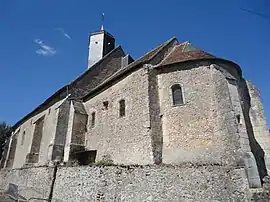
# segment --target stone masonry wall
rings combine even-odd
[[[231,101],[227,82],[225,76],[219,71],[214,68],[210,68],[208,63],[198,63],[180,64],[170,68],[161,70],[158,79],[160,103],[162,117],[163,139],[163,163],[167,163],[180,164],[184,162],[190,162],[202,164],[227,164],[236,165],[241,156],[239,152],[239,143],[236,138],[237,126],[235,125],[236,119],[233,113],[233,107]],[[172,96],[171,85],[178,83],[183,85],[184,106],[172,106]]]
[[[247,87],[249,92],[250,98],[250,106],[249,113],[251,124],[252,124],[255,141],[259,144],[263,152],[261,156],[265,161],[265,165],[269,175],[270,169],[270,138],[265,115],[263,105],[260,94],[260,92],[251,81],[247,81]]]
[[[32,137],[34,132],[34,122],[45,114],[44,127],[44,134],[43,138],[41,142],[39,158],[39,164],[46,164],[51,157],[54,135],[55,135],[56,125],[58,114],[57,108],[64,98],[69,94],[71,94],[71,97],[80,97],[88,93],[92,89],[101,83],[114,73],[121,68],[121,60],[122,56],[125,56],[124,52],[121,47],[118,47],[107,57],[103,59],[103,61],[99,63],[95,67],[88,70],[81,75],[78,79],[59,91],[54,97],[51,101],[46,101],[46,105],[41,106],[41,107],[33,112],[33,114],[19,125],[17,126],[16,130],[20,129],[14,162],[13,168],[19,168],[23,166],[25,162],[25,157],[30,151],[32,141]],[[21,144],[21,138],[24,131],[25,131],[25,139],[24,144]]]
[[[15,134],[11,136],[10,141],[8,146],[11,148],[7,151],[7,155],[6,162],[3,163],[7,165],[3,165],[8,168],[12,168],[14,163],[14,159],[15,157],[17,145],[18,133],[15,133]]]
[[[190,165],[180,167],[164,166],[144,166],[134,167],[130,166],[122,167],[118,166],[100,167],[65,167],[59,168],[57,172],[53,195],[53,201],[58,202],[81,201],[79,202],[96,201],[154,201],[158,202],[177,201],[248,201],[248,184],[245,175],[245,171],[241,168],[235,169],[216,166],[202,166],[198,167]]]
[[[37,120],[34,124],[35,124],[34,134],[33,135],[30,152],[27,156],[25,162],[28,163],[38,163],[39,159],[39,155],[41,142],[43,134],[44,121],[44,117],[46,116],[43,116]]]
[[[245,116],[245,107],[240,100],[241,98],[241,86],[239,80],[231,79],[227,78],[230,95],[234,113],[236,120],[237,131],[235,135],[240,143],[240,147],[242,152],[243,152],[243,158],[249,181],[250,188],[251,187],[261,187],[261,183],[257,166],[254,154],[252,152],[250,144],[251,140],[249,133],[247,129],[247,125],[248,123]]]
[[[65,147],[65,156],[64,161],[66,162],[71,160],[76,152],[84,151],[85,147],[85,136],[87,125],[88,120],[88,116],[86,112],[84,110],[80,111],[79,111],[75,109],[76,103],[73,101],[71,105],[69,120],[67,134],[66,142]],[[80,105],[83,107],[83,104]]]
[[[52,157],[48,160],[63,160],[64,158],[64,150],[66,141],[66,137],[68,129],[69,116],[70,110],[70,105],[71,101],[67,99],[59,106],[58,111],[59,109],[56,127],[56,130],[54,139],[53,144],[50,144],[51,147],[52,145],[52,151],[50,155]]]
[[[53,180],[54,168],[42,167],[38,167],[40,168],[32,168],[16,169],[10,170],[4,169],[0,171],[0,187],[1,193],[3,190],[7,190],[9,183],[10,183],[14,184],[18,186],[18,193],[25,198],[28,199],[32,197],[43,198],[48,199],[51,190],[52,180]]]
[[[89,100],[85,102],[85,107],[89,117],[86,137],[87,141],[86,146],[87,150],[97,150],[97,157],[96,161],[111,160],[115,163],[122,164],[153,164],[153,160],[151,140],[150,123],[148,92],[148,70],[143,68],[131,74],[111,87],[105,90]],[[126,107],[124,117],[119,117],[119,101],[124,98]],[[91,128],[91,114],[95,111],[95,126]],[[108,109],[102,104],[108,100]]]
[[[154,201],[158,202],[175,201],[236,201],[249,201],[249,190],[244,169],[218,166],[197,166],[189,164],[185,164],[181,166],[89,166],[67,167],[57,167],[57,169],[50,167],[38,167],[0,171],[0,193],[7,189],[10,182],[18,186],[19,194],[27,199],[34,197],[47,199],[51,199],[55,202],[64,202],[111,201]],[[41,200],[32,200],[36,202]]]
[[[25,159],[27,154],[30,152],[35,126],[34,122],[40,118],[41,117],[45,115],[43,130],[43,134],[41,141],[39,159],[39,164],[46,164],[48,161],[49,156],[48,158],[49,147],[53,142],[53,140],[55,135],[58,113],[58,108],[62,103],[62,101],[59,101],[49,108],[38,114],[25,122],[17,128],[17,132],[19,130],[18,136],[18,140],[15,157],[14,161],[13,168],[18,168],[22,167],[25,163]],[[25,135],[24,142],[22,142],[22,136],[24,131],[25,131]]]
[[[237,67],[222,63],[216,64],[211,64],[210,67],[217,69],[226,78],[229,92],[231,104],[232,113],[234,117],[232,117],[233,122],[229,122],[234,126],[232,127],[237,129],[237,131],[233,133],[236,138],[240,144],[240,148],[243,158],[243,160],[247,174],[249,182],[249,186],[254,188],[257,187],[261,187],[261,183],[255,157],[251,150],[253,145],[251,140],[252,136],[250,133],[249,124],[248,120],[249,116],[246,112],[247,110],[247,105],[246,105],[248,98],[242,94],[245,90],[245,88],[242,84],[244,80],[241,76],[241,73],[237,71]]]
[[[150,127],[151,131],[151,135],[153,152],[154,164],[158,164],[162,163],[162,153],[163,143],[162,120],[160,110],[160,105],[158,84],[157,71],[152,69],[150,69],[149,74],[149,84],[148,88],[149,94],[149,108],[151,123]]]

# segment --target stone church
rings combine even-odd
[[[246,81],[242,76],[242,71],[239,65],[231,61],[217,57],[201,50],[188,42],[179,42],[176,38],[172,38],[155,48],[137,60],[133,60],[131,56],[125,53],[121,46],[115,46],[115,38],[104,29],[90,34],[89,47],[88,69],[74,80],[57,91],[32,111],[17,122],[13,127],[14,131],[9,141],[8,147],[1,162],[1,168],[19,168],[27,166],[48,165],[55,162],[66,163],[77,161],[82,164],[97,162],[108,163],[118,165],[155,165],[160,164],[181,165],[185,164],[229,166],[233,167],[244,166],[250,187],[260,187],[263,180],[270,168],[270,139],[259,91],[250,81]]]

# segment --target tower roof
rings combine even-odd
[[[104,30],[100,30],[98,31],[93,32],[89,35],[91,36],[99,34],[105,34],[113,38],[114,38],[113,35],[108,32]]]

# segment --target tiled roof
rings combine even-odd
[[[187,61],[191,60],[204,59],[214,59],[221,60],[232,63],[232,62],[217,58],[216,57],[197,48],[188,42],[183,43],[179,44],[175,37],[174,37],[154,49],[150,51],[140,58],[123,68],[119,70],[111,76],[88,92],[82,97],[77,96],[76,99],[87,100],[91,96],[101,90],[109,84],[127,74],[132,71],[136,70],[136,68],[139,68],[144,64],[150,63],[159,67],[168,65]],[[56,97],[61,95],[61,93],[65,91],[74,84],[86,75],[92,70],[88,70],[85,72],[69,84],[60,89],[34,110],[30,113],[24,117],[12,127],[15,128],[28,119],[42,110],[47,107],[50,102]],[[118,47],[113,50],[106,56],[94,65],[101,65],[104,59],[120,49],[122,50],[121,47]],[[239,66],[235,64],[237,67],[239,72],[241,73],[241,70]],[[82,109],[78,106],[76,106],[79,112]],[[59,99],[63,99],[60,96]]]
[[[170,44],[177,39],[173,38],[172,38],[144,55],[144,56],[133,62],[124,68],[121,69],[107,79],[88,93],[83,97],[86,97],[93,92],[94,92],[99,89],[104,87],[107,83],[125,74],[140,65],[146,63],[152,59],[169,44]],[[75,80],[61,88],[31,112],[25,116],[20,120],[13,126],[13,129],[16,129],[18,126],[31,117],[39,113],[54,99],[58,96],[64,91],[66,91],[69,87],[82,78],[86,75],[92,70],[88,69],[81,75],[75,79]],[[101,64],[104,59],[112,54],[118,50],[122,48],[119,46],[113,50],[107,55],[94,65],[98,65]],[[79,97],[76,99],[80,99]],[[61,99],[63,98],[58,98]]]
[[[163,66],[171,64],[173,64],[190,60],[203,59],[207,59],[216,58],[216,57],[199,49],[194,48],[190,48],[187,46],[191,46],[191,44],[187,42],[185,43],[183,43],[174,47],[167,57],[162,61],[160,65]]]
[[[120,73],[132,68],[140,64],[146,63],[150,61],[155,55],[159,53],[162,49],[175,40],[177,39],[173,38],[160,45],[154,49],[153,49],[144,55],[140,58],[136,60],[132,63],[130,64],[126,67],[122,69],[118,72],[115,74],[120,74]]]
[[[94,89],[81,99],[85,100],[86,99],[93,94],[106,86],[109,82],[113,81],[123,75],[124,75],[135,68],[141,65],[149,62],[159,53],[166,47],[170,44],[176,41],[176,38],[174,37],[154,49],[147,53],[143,56],[137,60],[136,60],[124,68],[120,70],[110,77],[101,84]]]

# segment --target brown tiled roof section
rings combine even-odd
[[[184,43],[175,47],[167,57],[167,58],[164,59],[160,65],[163,66],[176,63],[182,62],[190,60],[214,58],[216,58],[216,57],[212,55],[201,50],[197,50],[193,51],[183,52],[184,46],[185,48],[185,43]]]

